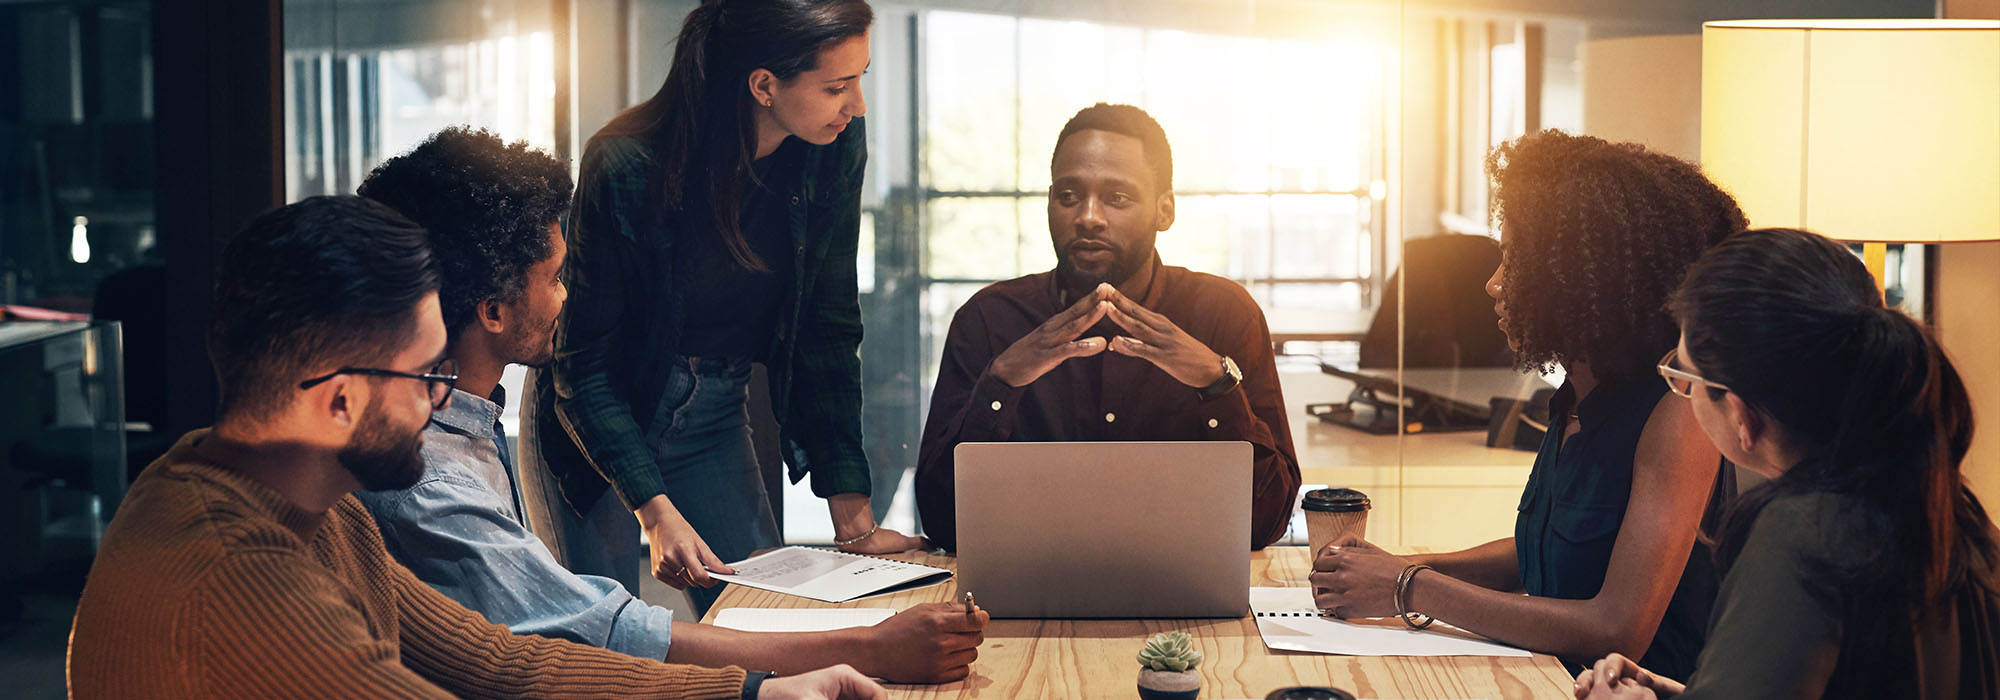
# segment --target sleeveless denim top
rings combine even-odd
[[[1665,392],[1665,384],[1648,374],[1598,386],[1578,405],[1573,386],[1565,382],[1552,399],[1549,430],[1539,450],[1520,505],[1515,530],[1515,542],[1522,584],[1529,595],[1567,599],[1589,599],[1599,594],[1631,493],[1634,458],[1642,430]],[[1655,636],[1640,663],[1654,672],[1683,681],[1692,671],[1706,636],[1706,628],[1720,581],[1709,547],[1697,541]],[[1720,507],[1734,491],[1734,467],[1724,462],[1717,474],[1717,484],[1703,519],[1704,527],[1710,526]],[[1565,440],[1571,406],[1575,407],[1580,430]],[[1597,659],[1564,658],[1573,669]]]

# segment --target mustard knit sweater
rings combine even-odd
[[[267,488],[200,459],[192,448],[208,431],[192,432],[136,480],[108,530],[82,596],[71,636],[67,672],[73,699],[292,697],[361,698],[533,697],[676,698],[738,698],[746,673],[737,667],[716,670],[641,659],[561,640],[512,634],[433,590],[388,556],[373,520],[350,494],[324,515],[303,512]]]

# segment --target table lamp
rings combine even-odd
[[[1737,199],[1753,227],[1803,228],[1839,240],[1864,243],[1864,259],[1880,284],[1886,243],[1942,244],[2000,240],[2000,20],[1771,20],[1707,22],[1703,32],[1701,158],[1704,171]],[[1967,271],[1944,264],[1936,306],[1955,306],[1952,314],[1937,317],[1938,330],[1973,395],[1978,422],[1973,450],[1963,467],[1989,509],[2000,502],[2000,346],[1988,337],[2000,337],[2000,264]],[[1974,258],[2000,260],[1986,251]]]

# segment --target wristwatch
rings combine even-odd
[[[1242,381],[1243,375],[1236,363],[1230,358],[1225,355],[1222,359],[1222,376],[1209,385],[1197,389],[1197,393],[1202,400],[1211,400],[1219,397],[1238,387]]]

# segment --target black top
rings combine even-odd
[[[681,351],[685,356],[765,359],[789,294],[793,267],[791,217],[799,201],[787,173],[795,171],[801,147],[789,138],[777,151],[754,162],[755,180],[746,183],[739,226],[751,249],[768,269],[758,272],[738,265],[719,244],[705,237],[688,249],[693,254],[681,283],[686,312]]]
[[[1551,401],[1551,423],[1539,451],[1519,507],[1515,539],[1522,585],[1530,595],[1567,599],[1590,599],[1601,590],[1630,495],[1636,447],[1646,423],[1665,392],[1665,384],[1648,373],[1619,382],[1598,385],[1578,404],[1572,384],[1564,383]],[[1709,547],[1697,541],[1641,666],[1681,681],[1689,677],[1702,646],[1719,579]],[[1704,525],[1713,523],[1720,505],[1734,493],[1734,467],[1719,468]],[[1565,440],[1572,405],[1580,425],[1579,432]],[[1572,667],[1594,663],[1596,659],[1563,658]]]
[[[1723,582],[1708,644],[1685,694],[1687,700],[1750,698],[1954,698],[1987,700],[2000,696],[2000,580],[1994,563],[1976,555],[1966,565],[1969,580],[1948,596],[1946,605],[1920,616],[1905,610],[1909,623],[1866,632],[1857,629],[1854,611],[1879,609],[1886,601],[1860,599],[1834,582],[1827,572],[1867,565],[1868,554],[1882,549],[1881,526],[1870,527],[1869,507],[1849,495],[1806,493],[1776,497],[1759,512],[1743,547]]]

